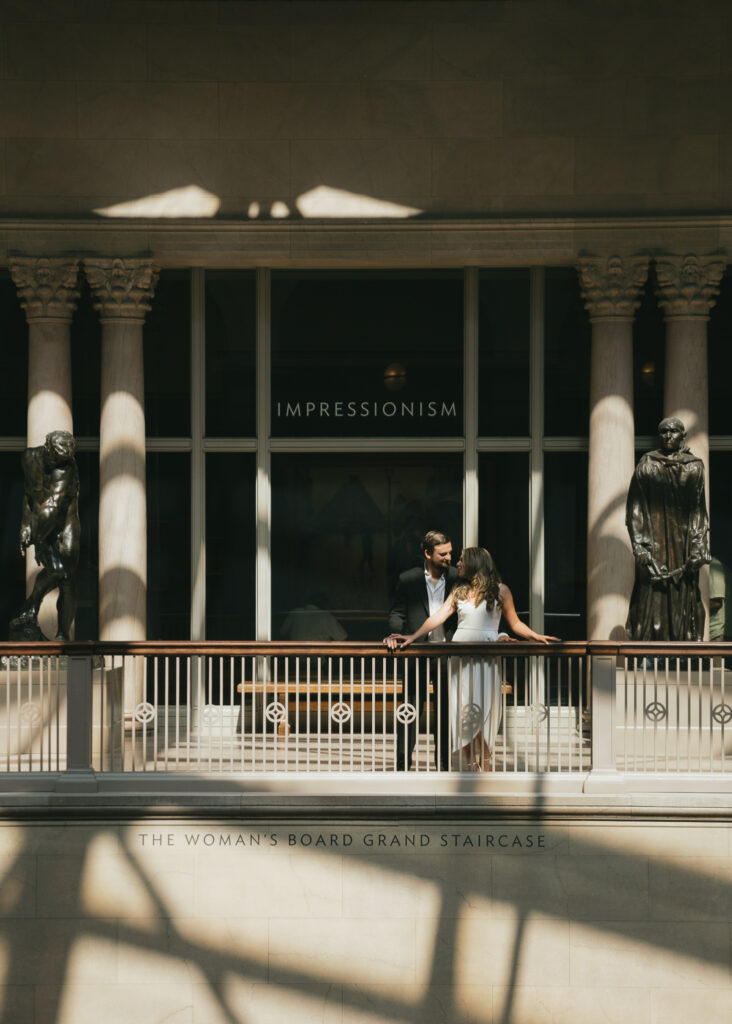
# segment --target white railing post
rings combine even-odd
[[[67,693],[67,770],[71,772],[92,772],[92,657],[73,656],[68,658]]]
[[[618,790],[624,787],[625,783],[622,774],[617,770],[616,757],[616,667],[617,657],[613,654],[591,654],[590,658],[592,753],[592,768],[584,786],[584,791]]]

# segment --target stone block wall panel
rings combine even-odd
[[[0,198],[0,216],[91,216],[100,207],[195,183],[220,196],[220,216],[248,218],[252,201],[266,217],[274,202],[295,210],[302,173],[282,174],[283,160],[264,183],[237,146],[281,141],[294,168],[327,141],[338,145],[317,157],[319,184],[402,203],[436,217],[725,212],[730,201],[727,168],[732,130],[732,9],[722,0],[689,5],[621,0],[600,5],[554,0],[523,2],[236,2],[114,0],[103,4],[80,0],[60,6],[47,0],[7,0],[0,8],[0,131],[8,172]],[[375,162],[382,146],[428,140],[420,174],[390,162],[388,187],[358,180],[380,177],[344,170],[340,149],[369,141]],[[184,150],[177,166],[154,148],[179,139],[205,152],[192,169]],[[152,147],[142,156],[128,144],[144,142]]]

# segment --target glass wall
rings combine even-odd
[[[252,639],[255,634],[255,579],[256,539],[255,500],[256,463],[254,454],[246,453],[209,453],[206,457],[206,532],[205,536],[206,568],[206,638],[211,640]]]
[[[147,315],[143,331],[144,339],[145,411],[147,437],[181,437],[190,435],[190,372],[191,368],[190,345],[191,334],[190,319],[190,272],[186,270],[164,270],[159,274],[151,309]]]
[[[489,437],[524,436],[529,435],[529,378],[530,278],[528,270],[484,270],[480,273],[478,316],[479,338],[479,434]]]
[[[252,437],[256,434],[256,372],[255,360],[256,338],[256,279],[253,271],[207,271],[205,277],[205,320],[206,436],[227,438]]]
[[[24,437],[27,429],[27,350],[28,330],[23,311],[19,303],[15,286],[8,271],[0,268],[0,436],[15,437]]]
[[[481,455],[479,461],[479,540],[491,553],[504,583],[510,587],[517,612],[524,621],[529,622],[530,586],[529,569],[530,540],[529,517],[529,461],[526,453],[491,453]]]
[[[310,639],[331,639],[378,640],[385,636],[391,598],[400,572],[422,563],[420,540],[429,529],[441,529],[451,537],[455,550],[460,551],[462,527],[462,469],[459,455],[393,454],[353,455],[318,454],[273,456],[272,469],[272,615],[274,639],[306,639],[301,633],[292,637],[292,612],[308,608],[324,612],[315,620],[318,630],[334,634]]]
[[[544,434],[551,436],[587,437],[589,430],[589,383],[591,340],[591,327],[581,294],[578,276],[574,268],[547,268],[545,275],[545,315],[544,319],[545,341],[545,415]]]
[[[587,492],[587,456],[583,453],[546,453],[544,466],[545,522],[545,627],[547,632],[564,640],[586,638],[586,606]]]
[[[272,434],[276,437],[455,437],[463,433],[462,410],[463,283],[460,272],[298,272],[272,274]]]
[[[420,562],[419,538],[430,527],[448,531],[457,553],[465,538],[490,548],[523,619],[543,608],[546,632],[581,639],[586,629],[586,486],[591,328],[573,267],[543,269],[282,271],[248,270],[163,270],[144,330],[148,451],[148,636],[159,639],[285,639],[302,630],[292,612],[314,604],[337,635],[355,640],[380,639],[398,572]],[[98,453],[101,326],[84,283],[71,331],[74,418],[81,480],[82,553],[78,581],[77,637],[88,640],[97,636]],[[12,617],[23,590],[24,562],[16,552],[22,490],[19,459],[26,428],[27,325],[8,271],[0,271],[1,326],[0,476],[4,492],[2,548],[4,618]],[[726,566],[731,562],[727,460],[732,456],[732,415],[727,397],[732,326],[732,277],[727,275],[709,324],[712,549]],[[665,330],[652,271],[633,327],[636,435],[652,435],[663,410]],[[544,415],[529,406],[532,388],[544,388]],[[464,494],[473,495],[477,481],[477,508],[464,508]],[[258,337],[269,363],[256,363]],[[477,380],[465,379],[465,365],[477,367]],[[257,439],[257,422],[268,424]]]

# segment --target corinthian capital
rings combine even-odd
[[[9,268],[28,322],[49,321],[71,322],[79,295],[78,278],[79,260],[65,258],[17,257],[9,260]]]
[[[615,255],[608,257],[583,257],[578,260],[577,265],[583,297],[592,322],[603,320],[633,320],[635,312],[640,304],[640,293],[647,277],[648,259],[646,255],[623,257]]]
[[[158,272],[150,259],[130,258],[97,258],[84,260],[84,270],[93,294],[94,307],[99,312],[101,321],[120,320],[143,322],[150,307]]]
[[[655,262],[657,282],[657,297],[667,320],[680,319],[708,319],[710,311],[719,292],[719,283],[725,269],[725,261],[719,256],[699,256],[691,254],[684,256],[664,256],[656,258]]]

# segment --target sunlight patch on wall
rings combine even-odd
[[[121,850],[116,836],[111,833],[103,833],[93,838],[90,843],[81,885],[81,903],[86,914],[106,918],[134,919],[137,927],[156,930],[160,928],[160,911],[146,885],[145,880]]]
[[[301,195],[296,199],[295,204],[300,214],[307,218],[391,218],[402,219],[414,216],[424,211],[419,209],[375,198],[367,195],[354,193],[325,185],[321,185]]]
[[[220,205],[219,197],[195,185],[191,185],[96,209],[92,212],[102,216],[113,218],[178,218],[193,217],[197,218],[212,217],[218,212]]]

